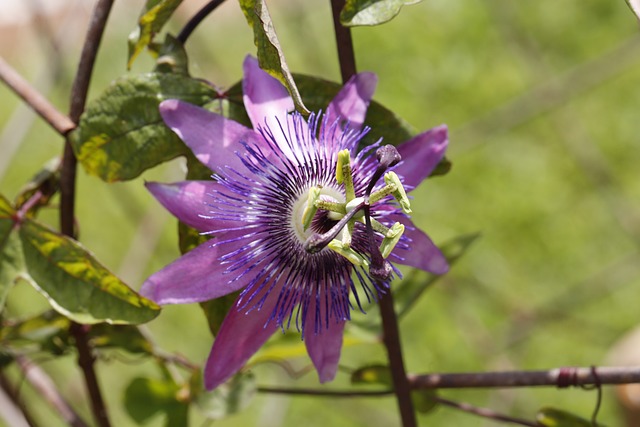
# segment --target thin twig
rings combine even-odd
[[[453,408],[475,415],[490,419],[495,421],[533,427],[540,427],[539,423],[530,421],[501,414],[487,408],[479,408],[464,402],[458,402],[443,398],[437,397],[433,397],[434,400],[443,405]]]
[[[349,80],[350,77],[356,74],[356,67],[355,56],[350,28],[343,26],[340,21],[340,13],[345,4],[345,0],[331,0],[332,13],[339,61],[341,72],[341,76],[343,83]]]
[[[23,373],[26,379],[35,389],[41,397],[45,399],[54,410],[72,427],[87,427],[87,425],[64,398],[59,392],[56,386],[49,376],[37,365],[33,363],[24,356],[18,355],[15,360],[20,369]]]
[[[38,425],[30,414],[28,409],[25,405],[23,401],[20,397],[16,389],[10,382],[4,374],[2,370],[0,370],[0,387],[4,392],[7,397],[13,404],[17,410],[19,410],[25,422],[31,427],[36,427]],[[8,419],[4,419],[8,422],[12,425]]]
[[[21,76],[0,56],[0,79],[15,93],[21,98],[59,134],[64,135],[75,128],[75,123],[59,111]]]
[[[385,294],[381,296],[379,302],[383,331],[383,341],[387,351],[394,388],[400,412],[403,427],[413,427],[417,426],[413,402],[411,398],[411,389],[407,377],[404,365],[397,318],[394,308],[393,297],[390,289]]]
[[[563,388],[572,386],[576,387],[591,386],[599,384],[606,385],[640,383],[640,366],[632,367],[566,367],[549,370],[459,373],[409,375],[409,381],[412,388],[419,389],[466,388],[505,388],[520,387],[553,386]]]
[[[113,0],[98,0],[93,12],[81,54],[77,72],[72,86],[70,104],[70,118],[74,123],[78,123],[81,115],[84,110],[89,86],[98,50],[106,24],[109,15],[113,4]],[[94,366],[95,358],[88,342],[89,327],[73,323],[69,329],[75,340],[75,345],[78,352],[78,363],[83,372],[95,419],[100,427],[109,427],[110,423],[104,400],[98,382]],[[75,196],[77,160],[73,152],[69,138],[67,138],[64,150],[60,182],[61,199],[60,204],[60,225],[62,234],[74,237]]]
[[[226,0],[212,0],[205,5],[191,18],[180,32],[176,38],[180,43],[184,44],[191,34],[200,23],[212,12]]]
[[[258,387],[257,391],[262,393],[294,395],[326,397],[379,397],[392,396],[395,392],[392,390],[330,390],[308,389],[298,388],[274,387]]]

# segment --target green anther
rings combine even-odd
[[[389,231],[389,228],[388,228],[378,221],[375,218],[371,217],[371,223],[373,230],[380,233],[384,236],[386,236]]]
[[[406,214],[410,214],[412,211],[410,206],[410,202],[407,196],[403,186],[398,176],[393,172],[389,172],[384,175],[384,179],[386,184],[391,186],[392,185],[396,186],[396,190],[392,193],[393,195],[399,203],[402,209]]]
[[[386,259],[390,255],[392,251],[395,247],[400,239],[405,229],[404,225],[398,222],[396,222],[388,231],[385,236],[381,244],[380,249],[382,256]]]
[[[355,198],[355,190],[354,188],[352,172],[350,164],[350,153],[348,149],[344,149],[338,153],[338,157],[336,169],[336,179],[338,183],[343,183],[345,187],[346,202],[349,202]]]
[[[315,202],[316,208],[327,211],[332,212],[338,213],[343,215],[347,213],[344,203],[333,202],[325,200],[320,199]]]
[[[303,229],[306,231],[310,225],[318,209],[317,204],[319,200],[321,192],[320,187],[310,187],[308,197],[307,204],[302,216]]]
[[[369,261],[361,255],[356,252],[348,246],[344,246],[342,242],[338,240],[334,239],[327,246],[327,247],[345,258],[350,262],[356,266],[369,266]]]
[[[394,193],[397,189],[398,188],[394,185],[386,185],[386,186],[372,193],[369,199],[370,203],[373,204],[379,201],[385,197],[389,195]]]

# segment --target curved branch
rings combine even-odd
[[[176,38],[183,45],[191,34],[200,23],[212,12],[226,0],[212,0],[204,6],[189,20],[185,26],[180,32]]]
[[[71,130],[75,128],[75,123],[59,111],[14,69],[0,56],[0,79],[30,107],[52,127],[57,132],[62,135],[66,134]]]

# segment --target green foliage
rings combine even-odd
[[[419,413],[425,414],[429,413],[438,407],[438,401],[436,400],[437,394],[436,390],[424,389],[426,390],[412,390],[411,394],[411,398],[414,405],[415,410]]]
[[[238,291],[215,299],[200,303],[200,305],[206,317],[211,333],[215,336],[218,332],[223,321],[226,315],[233,305],[240,292]]]
[[[241,372],[237,374],[230,380],[212,391],[205,391],[202,385],[202,376],[201,371],[197,370],[193,375],[190,382],[191,386],[191,399],[207,418],[215,420],[223,418],[241,411],[249,405],[256,393],[257,388],[254,376],[249,372]]]
[[[17,322],[8,322],[0,327],[0,342],[4,348],[20,349],[24,351],[49,353],[55,355],[65,354],[73,345],[69,330],[71,319],[53,310],[49,310],[39,315]],[[121,349],[133,354],[153,354],[153,349],[151,344],[144,336],[137,327],[130,325],[113,325],[102,323],[93,326],[89,331],[88,337],[93,348],[98,349]]]
[[[61,159],[57,157],[47,162],[21,189],[15,199],[15,205],[16,209],[20,209],[27,201],[39,191],[40,193],[37,205],[33,206],[29,208],[29,214],[34,215],[39,207],[47,206],[51,198],[57,191],[59,186],[60,172],[59,168]]]
[[[183,427],[188,425],[188,403],[182,395],[182,388],[168,378],[162,379],[154,379],[139,377],[133,380],[125,390],[124,401],[125,407],[130,417],[139,424],[144,423],[158,414],[166,414],[165,427]]]
[[[280,81],[288,90],[293,100],[297,110],[301,113],[306,115],[310,112],[304,104],[299,91],[285,61],[284,55],[279,42],[265,2],[264,0],[240,0],[240,5],[249,25],[252,29],[254,34],[254,42],[257,48],[257,56],[261,68]]]
[[[15,219],[16,212],[8,201],[0,194],[0,313],[4,306],[7,295],[19,276],[25,272],[24,259],[22,253],[21,243],[14,229]]]
[[[154,71],[158,72],[162,72],[180,74],[187,76],[189,75],[188,66],[188,58],[186,52],[182,43],[170,34],[167,34],[164,42],[159,46],[158,55],[156,62],[156,67]]]
[[[4,348],[10,348],[26,350],[33,352],[43,352],[55,355],[65,354],[70,345],[70,336],[68,332],[71,323],[70,319],[52,310],[50,310],[37,316],[15,323],[11,323],[3,324],[0,330],[0,342]]]
[[[340,22],[345,26],[372,26],[381,24],[389,21],[398,15],[403,6],[420,2],[422,0],[347,0],[345,5],[340,14]]]
[[[536,414],[536,420],[542,427],[605,427],[600,424],[594,424],[590,421],[563,410],[552,408],[543,408]]]
[[[156,33],[159,32],[169,19],[182,0],[147,0],[140,16],[137,28],[130,34],[128,42],[129,50],[129,55],[127,67],[131,68],[133,62],[143,49],[151,44]]]
[[[406,315],[419,299],[421,295],[440,279],[442,276],[428,274],[426,279],[422,279],[426,274],[417,270],[412,270],[409,276],[394,292],[394,302],[399,319]],[[450,266],[454,265],[459,258],[462,257],[479,236],[479,234],[470,234],[457,237],[439,246]]]
[[[154,318],[159,312],[159,307],[152,302],[138,295],[103,266],[85,249],[75,240],[57,233],[34,221],[26,220],[20,224],[19,232],[26,266],[32,285],[45,296],[54,309],[79,323],[144,323]]]
[[[140,296],[110,272],[74,239],[55,232],[32,219],[27,218],[28,208],[49,199],[50,195],[42,195],[40,189],[57,175],[45,167],[45,173],[40,173],[18,198],[24,210],[16,211],[9,201],[0,194],[0,311],[10,289],[20,277],[25,279],[47,298],[52,307],[70,319],[80,323],[93,323],[106,322],[116,324],[141,323],[151,320],[159,313],[159,308],[155,303]],[[44,317],[34,321],[37,326],[50,320]],[[59,325],[60,318],[51,324]],[[33,324],[27,324],[26,329],[32,328]],[[31,201],[27,205],[26,198]]]
[[[360,385],[367,384],[374,384],[383,385],[389,387],[393,387],[392,375],[390,371],[389,366],[376,364],[377,365],[370,365],[359,368],[352,372],[351,377],[351,383]]]
[[[157,72],[123,77],[114,82],[102,95],[89,104],[81,119],[78,127],[73,133],[72,142],[76,155],[88,173],[109,182],[132,179],[152,167],[186,153],[187,149],[177,136],[163,124],[158,109],[160,102],[166,99],[179,99],[198,105],[203,105],[219,97],[214,88],[204,82],[179,74]]]

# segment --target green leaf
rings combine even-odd
[[[392,377],[389,366],[376,364],[362,367],[355,370],[351,375],[351,384],[377,384],[392,387],[393,383]]]
[[[9,201],[0,194],[0,313],[4,306],[8,293],[20,276],[25,274],[25,268],[21,245],[20,241],[15,230],[15,219],[16,212],[11,205]]]
[[[91,102],[81,118],[78,128],[73,132],[72,142],[75,153],[87,172],[109,182],[135,178],[147,169],[189,151],[180,140],[162,121],[158,108],[160,102],[167,99],[179,99],[198,105],[203,105],[218,97],[216,90],[205,82],[182,75],[169,73],[149,73],[139,75],[127,76],[116,81],[97,99]]]
[[[286,87],[290,94],[298,111],[302,114],[307,115],[309,111],[303,102],[293,77],[290,72],[287,65],[268,11],[265,0],[238,0],[247,20],[254,33],[254,42],[257,48],[257,54],[260,67],[271,75],[276,78]]]
[[[423,293],[444,276],[441,276],[429,274],[424,278],[425,273],[418,270],[413,270],[407,279],[402,282],[402,285],[397,288],[394,293],[394,300],[399,319],[408,313],[418,300]],[[457,261],[471,246],[480,235],[477,233],[459,236],[441,245],[440,248],[450,266],[454,265]]]
[[[563,410],[552,408],[543,408],[536,414],[536,420],[542,427],[594,427],[594,424],[590,421]],[[595,427],[603,427],[603,425],[598,423]]]
[[[130,353],[137,354],[153,354],[153,346],[135,325],[113,325],[102,323],[92,327],[89,333],[89,337],[92,347],[100,349],[117,348],[125,350]]]
[[[169,19],[182,0],[147,0],[138,22],[138,27],[130,34],[128,42],[129,50],[129,57],[127,65],[129,70],[133,62],[143,49],[151,43],[156,33],[159,32]]]
[[[20,209],[31,197],[35,195],[38,190],[41,194],[37,205],[29,208],[29,213],[32,214],[40,207],[47,205],[51,197],[57,192],[59,185],[61,157],[56,157],[47,162],[43,167],[20,191],[15,200],[16,209]]]
[[[52,310],[17,323],[3,325],[0,329],[0,342],[5,348],[14,347],[36,351],[47,352],[56,355],[60,355],[65,354],[67,349],[71,346],[70,337],[68,330],[71,323],[70,319]]]
[[[238,291],[215,299],[200,303],[200,305],[206,317],[211,332],[215,337],[219,330],[222,322],[233,305],[240,292]]]
[[[340,14],[340,22],[345,26],[375,26],[389,21],[399,14],[401,9],[404,5],[415,4],[422,0],[347,0],[345,5]]]
[[[217,420],[241,411],[247,407],[252,400],[256,393],[257,386],[253,374],[244,372],[238,373],[229,381],[212,391],[205,391],[202,385],[202,375],[200,371],[196,371],[192,377],[191,381],[191,392],[193,396],[193,400],[207,418]]]
[[[432,411],[437,407],[439,402],[435,399],[437,396],[436,390],[431,390],[428,389],[424,390],[411,390],[411,399],[414,405],[415,410],[420,413],[426,414]]]
[[[156,61],[156,66],[154,71],[159,72],[181,74],[187,76],[189,75],[188,68],[188,58],[186,52],[182,43],[170,34],[166,34],[164,43],[159,46],[158,57]]]
[[[170,379],[162,380],[138,377],[134,379],[125,390],[124,399],[125,408],[130,417],[139,424],[146,422],[157,414],[165,413],[167,417],[165,424],[168,427],[183,427],[188,425],[188,405],[181,397],[181,388]]]
[[[54,309],[77,322],[88,324],[103,322],[118,324],[135,323],[144,323],[156,317],[160,309],[155,303],[140,296],[112,274],[75,240],[57,233],[33,221],[25,220],[20,226],[20,234],[26,266],[33,286],[47,298]]]

